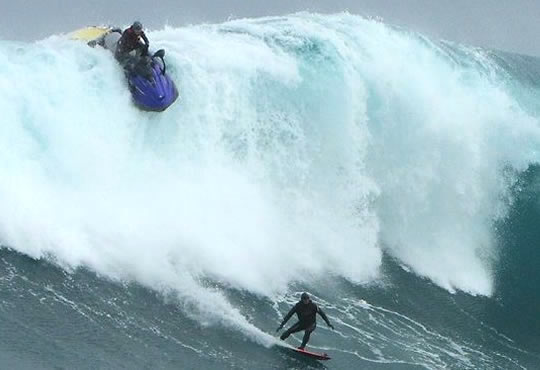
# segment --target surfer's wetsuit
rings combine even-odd
[[[304,349],[310,338],[310,334],[316,329],[316,314],[318,313],[325,321],[329,327],[333,328],[324,312],[314,303],[309,299],[306,304],[302,301],[298,302],[288,313],[284,318],[279,328],[282,328],[295,312],[296,313],[299,321],[292,326],[282,334],[280,338],[284,340],[292,334],[300,331],[305,330],[304,335],[300,349]]]

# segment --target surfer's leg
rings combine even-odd
[[[310,338],[310,334],[314,331],[316,327],[316,323],[305,329],[305,331],[302,342],[301,346],[298,348],[303,349],[304,349],[308,342]]]
[[[299,322],[297,322],[282,334],[280,338],[281,340],[285,340],[287,338],[293,333],[303,330],[303,328],[301,327]]]

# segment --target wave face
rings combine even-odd
[[[497,319],[484,326],[484,308],[494,306],[506,289],[501,277],[519,267],[519,238],[504,239],[499,230],[512,230],[517,208],[523,207],[520,192],[531,166],[539,161],[540,136],[538,86],[534,71],[540,65],[536,59],[501,54],[429,39],[373,20],[345,14],[318,15],[303,13],[289,16],[230,21],[226,23],[156,31],[149,34],[153,46],[166,49],[169,69],[181,92],[179,101],[162,114],[141,113],[132,105],[119,68],[109,54],[56,36],[33,44],[0,42],[0,107],[3,118],[0,127],[0,244],[12,250],[4,250],[4,276],[27,276],[25,256],[54,262],[32,268],[56,271],[55,265],[81,279],[76,285],[97,284],[97,297],[111,289],[126,297],[132,293],[108,281],[135,284],[168,297],[188,320],[202,326],[239,333],[258,345],[273,346],[276,340],[268,333],[280,317],[252,317],[247,311],[267,310],[269,316],[285,310],[295,289],[319,289],[319,300],[334,298],[343,305],[326,303],[342,329],[341,343],[352,358],[341,365],[354,367],[355,361],[441,368],[457,362],[462,366],[525,366],[538,358],[501,333],[513,332],[511,327],[498,333]],[[397,306],[389,299],[400,285],[410,295],[416,289],[434,295],[433,322],[419,314],[423,310]],[[434,318],[451,301],[456,327],[466,318],[488,333],[472,344]],[[80,293],[59,292],[36,279],[42,291],[99,322],[99,309],[81,309]],[[368,314],[372,315],[375,334],[362,331]],[[196,358],[205,346],[198,342],[186,344]],[[495,363],[483,340],[497,345],[491,349],[500,355]],[[220,355],[235,357],[225,343],[222,351]],[[122,312],[137,316],[137,305]],[[352,297],[370,295],[370,303]],[[484,307],[471,313],[462,307]],[[208,333],[208,343],[218,340]]]

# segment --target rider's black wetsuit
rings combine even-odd
[[[309,300],[308,303],[299,302],[294,306],[292,308],[284,318],[280,326],[280,327],[284,326],[294,313],[296,313],[299,321],[292,326],[282,334],[280,338],[284,340],[293,333],[305,330],[304,336],[302,342],[301,348],[303,349],[306,345],[310,338],[310,334],[316,329],[316,314],[318,313],[324,319],[328,326],[331,326],[327,316],[316,304]]]
[[[116,51],[115,55],[118,60],[121,61],[132,51],[137,49],[141,49],[143,55],[147,53],[149,44],[149,40],[142,30],[138,36],[134,30],[130,27],[123,32],[121,37],[118,42]],[[144,42],[144,45],[140,40],[141,37]]]

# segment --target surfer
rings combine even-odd
[[[304,335],[301,346],[297,347],[303,351],[310,338],[311,333],[316,329],[316,314],[318,313],[325,321],[328,326],[332,329],[335,329],[329,321],[325,313],[316,304],[312,302],[308,294],[304,292],[301,296],[301,300],[295,304],[284,318],[282,322],[276,331],[277,332],[281,330],[294,313],[296,313],[299,321],[293,325],[281,335],[280,339],[284,340],[294,333],[304,330]]]
[[[149,41],[143,30],[143,27],[140,21],[135,21],[132,25],[123,32],[121,37],[118,42],[115,54],[116,59],[122,64],[128,57],[130,52],[134,50],[140,50],[140,56],[148,55]],[[141,38],[145,42],[143,43],[141,42]]]

